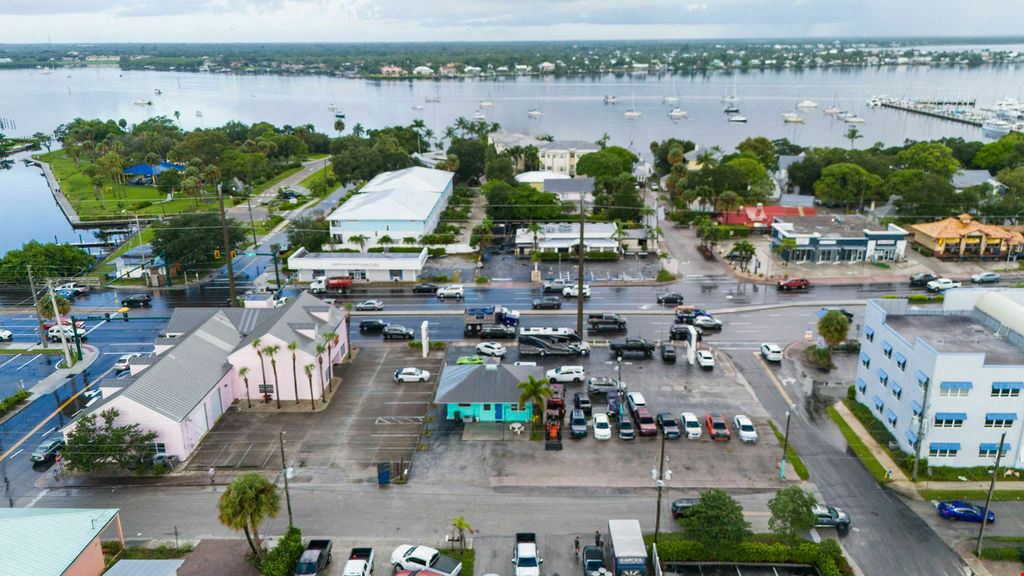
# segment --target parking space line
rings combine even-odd
[[[26,506],[26,508],[31,508],[49,492],[49,489],[43,489],[40,493],[31,500]]]
[[[18,355],[15,355],[10,359],[6,362],[2,364],[0,364],[0,368],[2,368],[9,364],[22,355],[20,354],[16,354]]]
[[[38,354],[32,358],[16,369],[20,371],[23,368],[42,356],[42,354]]]
[[[12,458],[16,456],[24,451],[24,449],[20,449],[12,455]]]

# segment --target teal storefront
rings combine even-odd
[[[445,418],[451,420],[485,422],[528,422],[532,417],[532,405],[528,404],[520,410],[518,385],[532,376],[538,379],[543,379],[542,369],[534,367],[494,364],[446,366],[442,372],[434,402],[445,407]]]

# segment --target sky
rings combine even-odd
[[[1016,0],[0,0],[0,43],[179,42],[361,42],[541,40],[751,38],[1020,35],[1024,15],[1024,1]]]

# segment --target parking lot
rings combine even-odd
[[[777,461],[781,447],[766,423],[766,413],[747,384],[724,355],[717,352],[715,369],[708,372],[688,365],[681,346],[679,362],[672,364],[655,359],[625,358],[621,377],[631,391],[642,393],[652,414],[670,412],[677,420],[682,411],[694,412],[701,420],[708,412],[721,412],[733,428],[732,417],[746,413],[754,422],[760,438],[756,444],[742,444],[734,434],[729,442],[712,442],[705,431],[703,439],[666,441],[667,468],[673,470],[672,487],[757,489],[777,487]],[[570,439],[567,428],[563,428],[563,451],[547,451],[541,441],[529,441],[526,435],[501,434],[499,441],[464,440],[462,426],[444,421],[440,413],[426,442],[430,450],[418,452],[413,482],[443,482],[457,475],[461,482],[487,487],[575,487],[646,488],[651,486],[650,469],[658,464],[660,437],[641,437],[628,441],[619,440],[614,433],[612,440],[595,440],[592,426],[586,439]],[[616,376],[615,362],[606,348],[596,347],[590,357],[549,359],[525,358],[549,369],[564,364],[583,364],[588,376]],[[566,385],[567,409],[571,409],[574,393],[586,391],[584,384]],[[472,347],[457,347],[449,352],[448,362],[453,364],[457,356],[472,353]],[[604,395],[593,397],[594,412],[606,409]],[[503,362],[512,362],[519,359],[514,347]]]
[[[438,352],[425,359],[402,343],[360,349],[354,362],[336,368],[335,375],[341,378],[342,384],[326,409],[318,413],[294,412],[289,413],[229,411],[207,436],[190,463],[192,468],[205,469],[211,465],[230,468],[279,468],[281,464],[277,437],[281,430],[286,431],[288,458],[299,469],[298,474],[307,478],[316,473],[329,473],[332,480],[356,482],[376,481],[376,464],[387,462],[409,462],[415,450],[442,360]],[[393,380],[393,371],[406,366],[416,366],[430,371],[433,375],[428,382],[396,385]]]

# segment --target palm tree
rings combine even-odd
[[[728,190],[721,193],[716,200],[717,208],[725,217],[725,224],[728,224],[729,213],[740,205],[741,200],[738,194]]]
[[[473,529],[469,522],[462,516],[458,516],[453,519],[452,524],[454,534],[453,534],[460,543],[460,548],[465,551],[466,541],[466,533],[473,533]]]
[[[310,393],[311,403],[312,404],[311,409],[315,412],[315,397],[313,389],[313,380],[312,376],[315,369],[314,364],[311,363],[304,365],[304,371],[306,375],[308,380]]]
[[[517,385],[517,389],[520,390],[519,403],[520,410],[524,409],[527,403],[534,405],[533,419],[538,419],[542,413],[545,400],[552,396],[552,389],[542,380],[538,380],[532,375],[525,381],[521,382]]]
[[[532,233],[533,241],[533,252],[536,253],[538,248],[538,234],[542,229],[541,224],[531,221],[527,228],[528,231]]]
[[[391,245],[395,243],[393,239],[390,235],[383,235],[377,240],[378,245]]]
[[[323,355],[327,348],[324,344],[317,343],[316,348],[317,359],[319,367],[320,378],[321,386],[321,397],[323,402],[325,397],[324,395],[325,387],[324,383],[323,362]]]
[[[332,350],[332,345],[334,341],[338,336],[337,332],[332,331],[328,331],[323,333],[321,337],[324,341],[327,347],[327,357],[328,361],[329,369],[331,368]],[[328,391],[331,391],[330,376],[328,376]]]
[[[715,168],[718,164],[717,147],[711,147],[698,154],[697,161],[701,170],[707,169],[709,170]]]
[[[278,373],[277,375],[276,354],[280,351],[280,346],[276,345],[268,345],[263,348],[263,353],[267,355],[270,359],[275,381],[274,388],[274,395],[277,407],[279,410],[281,408],[280,399]]]
[[[334,124],[334,128],[337,132],[340,137],[345,128],[345,124],[343,118],[336,118]]]
[[[756,252],[756,248],[749,241],[743,240],[736,243],[732,248],[732,252],[736,254],[741,264],[742,270],[746,271],[750,261]]]
[[[257,563],[262,556],[262,544],[259,534],[259,525],[268,518],[275,518],[280,510],[280,499],[276,486],[263,475],[256,472],[248,472],[239,476],[228,485],[218,502],[218,520],[225,526],[235,530],[243,530]]]
[[[181,115],[180,111],[176,110],[173,113],[173,115],[175,119],[176,122],[180,124],[180,115]]]
[[[848,335],[849,327],[849,320],[840,310],[829,310],[826,314],[819,319],[817,325],[818,331],[822,338],[831,349],[844,341]]]
[[[357,123],[357,124],[353,126],[352,131],[353,135],[360,138],[365,134],[365,129],[361,123]]]
[[[297,357],[296,352],[299,345],[297,341],[290,341],[287,346],[292,355],[293,374],[293,378],[295,397],[295,403],[299,404],[297,377],[297,369],[296,365]]]
[[[365,235],[353,235],[349,237],[349,242],[357,243],[360,247],[360,252],[365,252],[365,246],[368,239]]]
[[[242,378],[245,385],[246,391],[247,407],[251,409],[251,397],[250,393],[248,377],[249,369],[248,367],[241,367],[238,372],[240,377]]]
[[[402,243],[408,245],[414,245],[418,243],[418,239],[415,237],[409,236],[402,238]]]
[[[855,126],[849,126],[844,138],[849,139],[851,150],[855,147],[854,146],[855,141],[863,137],[859,129]]]
[[[260,360],[262,378],[263,384],[261,388],[261,392],[265,398],[268,388],[265,365],[263,358],[263,352],[261,346],[261,341],[258,337],[250,344],[256,352]]]

